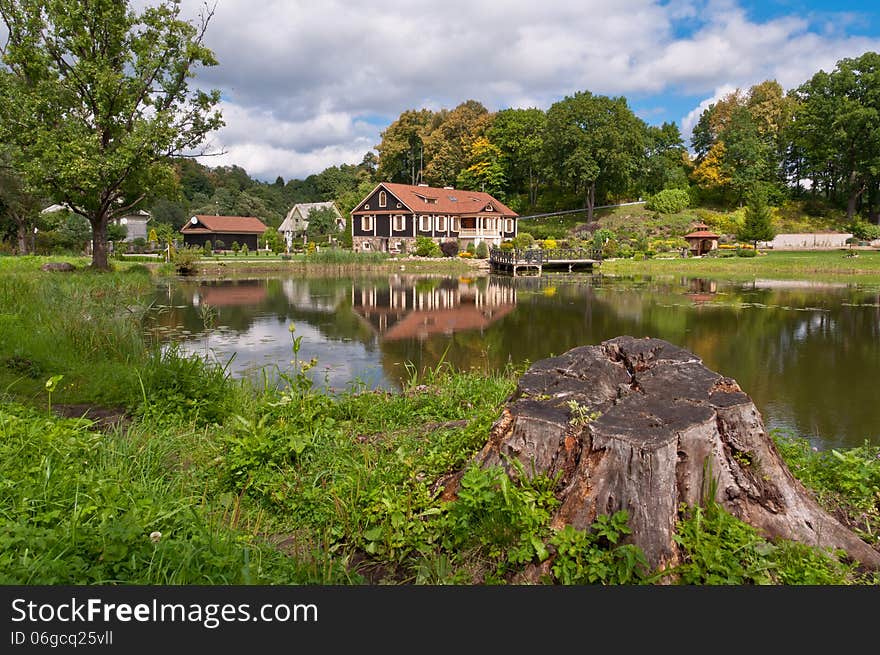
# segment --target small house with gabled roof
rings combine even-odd
[[[191,246],[203,247],[206,242],[210,241],[214,249],[230,249],[234,241],[242,246],[247,245],[249,250],[256,251],[259,245],[259,238],[266,231],[267,227],[261,220],[255,217],[195,215],[180,229],[186,245]],[[222,247],[217,244],[222,242]]]
[[[359,251],[412,252],[417,237],[427,237],[439,243],[446,241],[459,241],[463,249],[469,243],[495,245],[516,236],[518,214],[488,193],[460,190],[450,187],[436,188],[425,184],[413,185],[382,182],[351,211],[353,250]]]
[[[336,219],[336,228],[341,231],[345,229],[345,220],[333,201],[325,202],[301,203],[295,204],[289,211],[279,227],[278,232],[282,234],[300,235],[306,232],[309,224],[308,216],[313,210],[328,209],[334,212]]]

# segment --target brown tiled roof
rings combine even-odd
[[[193,226],[192,222],[188,222],[182,227],[180,231],[193,233],[198,232],[204,232],[206,228],[209,232],[224,233],[251,233],[262,234],[268,227],[255,217],[226,216],[196,215],[195,218],[199,221],[200,227]]]
[[[710,231],[704,230],[698,230],[700,231],[695,231],[688,234],[684,235],[684,238],[719,238],[720,235],[714,233]]]
[[[510,217],[517,217],[518,214],[489,194],[482,192],[393,183],[381,183],[385,188],[413,211],[417,213],[427,210],[434,213],[478,215]],[[495,208],[493,212],[484,211],[489,203]],[[437,201],[426,203],[425,198]]]

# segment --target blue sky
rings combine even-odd
[[[221,65],[198,72],[197,84],[222,90],[225,127],[213,137],[213,146],[226,154],[205,160],[207,165],[236,164],[262,180],[302,178],[332,165],[357,162],[380,141],[380,132],[406,108],[451,108],[467,99],[479,100],[491,111],[511,107],[549,107],[553,102],[578,91],[626,97],[636,113],[652,125],[673,120],[687,135],[703,108],[728,92],[773,78],[786,89],[794,89],[820,69],[831,70],[839,59],[880,50],[880,11],[873,2],[791,0],[581,0],[577,2],[557,0],[450,0],[440,3],[382,0],[359,2],[347,0],[219,0],[206,36]],[[200,0],[183,0],[184,11],[194,17],[202,6]]]

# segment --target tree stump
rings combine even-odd
[[[803,485],[792,476],[766,432],[758,409],[734,380],[707,369],[694,354],[662,340],[622,336],[594,346],[577,347],[560,356],[536,362],[520,379],[518,388],[493,426],[488,442],[475,458],[481,466],[503,466],[512,477],[517,474],[507,459],[519,460],[526,475],[560,475],[557,492],[562,501],[552,521],[557,529],[569,524],[578,529],[588,529],[598,515],[629,511],[632,543],[642,548],[650,565],[662,570],[678,563],[679,557],[673,538],[680,504],[700,505],[706,489],[714,489],[715,500],[733,515],[757,528],[767,539],[784,538],[823,548],[843,549],[854,560],[871,569],[880,569],[880,553],[822,509]]]
[[[42,265],[41,268],[42,271],[48,271],[71,272],[75,271],[76,269],[72,264],[65,262],[50,262]]]

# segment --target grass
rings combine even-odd
[[[591,532],[553,529],[549,520],[558,504],[552,479],[512,480],[498,470],[469,468],[522,371],[457,371],[444,364],[433,370],[415,371],[400,394],[357,387],[332,397],[314,389],[299,362],[284,373],[282,389],[231,379],[224,368],[168,350],[161,353],[140,338],[139,311],[126,311],[153,281],[141,266],[108,274],[39,272],[39,260],[0,261],[0,314],[5,322],[0,348],[6,401],[0,408],[0,584],[361,584],[508,584],[525,565],[543,562],[556,552],[544,582],[563,584],[652,584],[660,580],[644,569],[641,553],[626,544],[627,514],[597,517]],[[694,584],[876,584],[838,559],[798,545],[768,542],[715,506],[683,512],[678,538],[684,557],[676,582]],[[879,523],[877,448],[820,454],[793,440],[780,447],[793,469],[829,508],[866,536],[876,536]],[[53,404],[74,398],[105,401],[127,407],[127,422],[105,431],[86,419],[61,419],[50,412],[44,381],[57,374],[65,375],[51,399]],[[443,479],[463,471],[456,501],[442,497]],[[298,342],[291,332],[295,362]]]
[[[880,284],[880,250],[830,250],[826,251],[767,251],[761,256],[751,258],[735,257],[671,258],[667,259],[657,258],[638,261],[631,259],[606,260],[601,265],[602,273],[614,275],[636,275],[669,276],[678,275],[732,279],[750,279],[755,277],[781,279],[796,279],[835,282],[845,281],[871,285]],[[855,257],[850,256],[851,252],[858,253]]]

